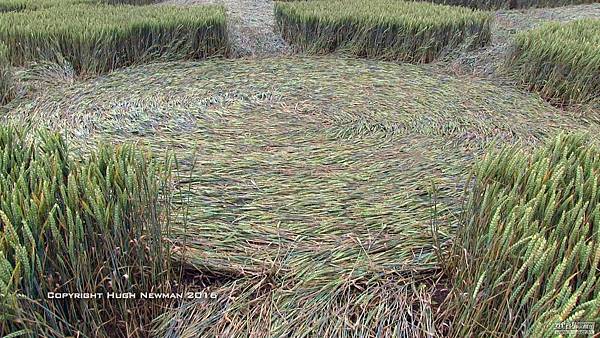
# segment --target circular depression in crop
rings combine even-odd
[[[50,90],[28,101],[14,104],[10,117],[31,123],[66,130],[75,144],[93,146],[102,139],[112,142],[134,141],[144,143],[158,154],[172,149],[185,169],[193,168],[192,190],[194,194],[191,224],[206,236],[220,236],[222,228],[240,229],[261,224],[270,227],[276,226],[322,241],[336,241],[341,234],[353,233],[362,234],[380,229],[412,238],[422,235],[424,246],[429,234],[422,232],[428,225],[430,203],[428,193],[433,182],[439,186],[443,208],[455,209],[463,176],[474,158],[492,142],[533,144],[559,130],[594,130],[598,128],[567,116],[533,96],[487,82],[456,78],[432,72],[423,67],[367,60],[337,59],[325,57],[153,64],[121,70],[96,79]],[[219,255],[227,253],[214,248]]]
[[[473,160],[492,142],[532,145],[561,129],[598,131],[596,127],[559,112],[538,98],[488,82],[445,76],[422,67],[366,60],[323,58],[283,58],[275,59],[153,64],[121,70],[93,80],[53,88],[30,99],[11,103],[10,118],[66,131],[75,146],[94,146],[99,140],[141,142],[160,155],[171,149],[177,156],[182,174],[178,182],[181,189],[174,200],[186,209],[187,258],[193,265],[224,277],[216,291],[222,294],[237,293],[240,286],[268,273],[273,282],[268,288],[269,297],[244,294],[235,300],[243,308],[277,308],[286,319],[311,315],[304,323],[313,328],[336,319],[330,306],[353,307],[361,293],[349,288],[350,296],[338,300],[337,289],[349,283],[374,285],[368,303],[383,299],[393,302],[407,294],[397,290],[410,282],[401,275],[424,276],[438,266],[430,230],[432,207],[431,191],[435,185],[436,208],[443,234],[451,234],[452,210],[458,210],[464,178]],[[204,329],[204,334],[218,333],[224,322]],[[220,306],[199,311],[218,315],[224,311]],[[175,232],[184,230],[183,220],[177,221]],[[200,324],[202,315],[188,327]],[[239,319],[252,312],[238,312]]]
[[[342,235],[352,234],[365,240],[379,231],[381,238],[410,238],[415,242],[404,246],[409,250],[429,245],[430,187],[435,183],[439,190],[440,210],[456,209],[463,177],[473,159],[491,142],[521,142],[528,146],[561,129],[582,130],[596,128],[564,115],[537,98],[487,82],[456,78],[434,73],[423,67],[366,60],[323,58],[276,59],[154,64],[121,70],[96,79],[50,90],[26,102],[15,104],[10,117],[69,131],[73,143],[92,146],[101,139],[113,142],[136,141],[146,144],[159,155],[170,149],[175,152],[184,171],[190,169],[190,229],[203,239],[203,248],[214,246],[215,259],[235,255],[245,244],[240,242],[233,247],[219,248],[220,238],[240,231],[239,237],[263,238],[275,228],[285,229],[286,236],[302,235],[321,244],[320,250],[334,246]],[[242,254],[236,264],[247,271],[263,262],[249,262]]]

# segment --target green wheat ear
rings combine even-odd
[[[55,332],[67,333],[82,329],[86,332],[103,332],[105,323],[117,317],[128,323],[134,315],[136,328],[147,327],[154,316],[147,313],[157,313],[167,304],[159,302],[141,309],[133,305],[106,306],[101,303],[71,302],[68,308],[56,307],[51,300],[41,297],[49,291],[74,292],[88,292],[106,289],[106,281],[125,271],[134,270],[126,283],[113,283],[111,290],[129,292],[132,286],[149,290],[157,285],[168,286],[175,274],[170,264],[169,254],[161,237],[164,229],[161,199],[160,187],[167,184],[147,168],[158,168],[150,154],[146,154],[134,147],[104,147],[87,158],[72,159],[64,141],[58,134],[42,133],[28,136],[26,131],[12,126],[0,126],[0,151],[7,174],[0,176],[0,291],[9,297],[0,298],[0,306],[8,311],[0,319],[0,335],[4,336],[22,330],[24,325],[38,336],[50,336]],[[143,250],[136,252],[122,251],[134,240]],[[44,321],[45,313],[59,319],[61,324]],[[146,249],[165,259],[156,260],[145,253]],[[69,322],[82,324],[77,329],[62,325]],[[119,170],[115,163],[120,163],[121,172],[114,175],[109,173]],[[114,178],[129,176],[129,183]],[[40,313],[39,305],[47,309]],[[16,322],[13,316],[20,316]]]
[[[476,306],[467,306],[457,297],[449,301],[458,320],[452,324],[453,335],[464,335],[484,329],[490,332],[502,328],[504,334],[541,336],[552,335],[555,322],[569,320],[592,320],[596,314],[591,309],[597,306],[595,290],[600,287],[595,273],[599,260],[598,255],[600,244],[598,232],[598,200],[594,197],[600,168],[600,150],[583,135],[561,134],[530,155],[501,151],[499,155],[486,158],[475,169],[475,194],[471,194],[469,204],[474,208],[466,210],[453,250],[451,266],[455,268],[454,283],[465,286],[463,292],[470,293],[485,289],[489,298],[480,300]],[[529,166],[515,165],[523,156],[528,157]],[[468,266],[477,273],[473,276],[460,266]],[[499,223],[506,228],[502,231],[496,231]]]

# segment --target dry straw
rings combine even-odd
[[[470,47],[482,46],[490,40],[490,23],[492,18],[489,13],[458,7],[438,5],[428,3],[387,0],[373,1],[326,1],[277,3],[275,9],[276,20],[283,37],[302,51],[316,53],[326,53],[338,50],[342,50],[358,56],[416,62],[431,62],[442,54],[467,42]]]

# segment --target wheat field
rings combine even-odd
[[[208,5],[168,3],[83,1],[0,1],[0,316],[0,337],[494,337],[575,335],[559,328],[582,323],[598,325],[600,251],[598,209],[600,114],[596,78],[596,19],[535,23],[500,35],[497,28],[510,18],[506,13],[419,2],[300,1],[271,4],[272,12],[245,22],[230,1]],[[236,57],[240,33],[252,36],[254,27],[270,27],[292,51],[286,55]],[[490,77],[459,73],[453,66],[457,57],[467,61],[479,53],[493,53],[503,66]],[[556,19],[562,8],[541,12],[525,11],[517,15],[543,14]],[[99,298],[55,298],[62,295],[93,294]],[[592,6],[565,8],[570,13],[594,10]],[[142,295],[157,293],[174,296],[153,298]]]

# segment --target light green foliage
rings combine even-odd
[[[10,63],[8,59],[8,49],[4,44],[0,43],[0,105],[6,103],[11,99],[12,95],[12,72]]]
[[[13,64],[22,65],[30,61],[64,59],[71,63],[77,73],[94,74],[105,72],[123,66],[154,59],[178,59],[201,58],[225,54],[227,49],[227,38],[224,7],[218,6],[201,6],[189,8],[140,6],[81,5],[58,6],[32,11],[13,12],[0,15],[0,38],[9,48],[10,59]]]
[[[420,2],[409,2],[392,0],[356,1],[336,1],[289,2],[276,4],[275,12],[276,20],[284,38],[304,52],[323,53],[341,50],[364,57],[389,59],[416,62],[430,62],[440,55],[468,41],[471,47],[482,46],[490,40],[490,23],[492,19],[489,13],[458,7],[438,5]]]
[[[58,6],[67,6],[76,4],[87,3],[91,3],[98,2],[98,0],[0,0],[0,12],[22,11],[27,10],[36,10]]]
[[[22,11],[27,10],[36,10],[59,6],[63,7],[78,4],[99,4],[103,3],[116,5],[120,4],[141,5],[151,4],[159,1],[157,0],[0,0],[0,12]]]
[[[61,136],[45,133],[34,135],[11,125],[0,128],[0,293],[6,295],[0,299],[0,336],[25,328],[35,337],[48,337],[59,331],[62,335],[108,336],[108,332],[116,333],[136,329],[134,336],[140,336],[162,303],[90,300],[57,301],[46,297],[46,292],[127,292],[146,291],[152,288],[166,288],[171,273],[167,252],[161,243],[164,224],[163,204],[159,194],[163,189],[167,171],[163,171],[158,163],[131,146],[101,147],[88,158],[78,161],[70,157],[70,152]]]
[[[490,155],[475,167],[474,185],[448,268],[452,275],[454,288],[449,301],[449,311],[454,317],[451,333],[455,336],[517,336],[538,337],[553,336],[554,324],[569,319],[586,321],[597,320],[600,284],[597,277],[600,260],[600,197],[598,193],[600,162],[600,150],[585,137],[578,135],[559,135],[545,147],[530,156],[512,147]]]
[[[514,44],[514,51],[509,59],[508,64],[519,78],[532,89],[538,91],[546,98],[568,104],[585,103],[597,97],[600,93],[600,20],[588,19],[583,19],[564,24],[556,23],[548,23],[539,28],[519,34],[516,38]]]

